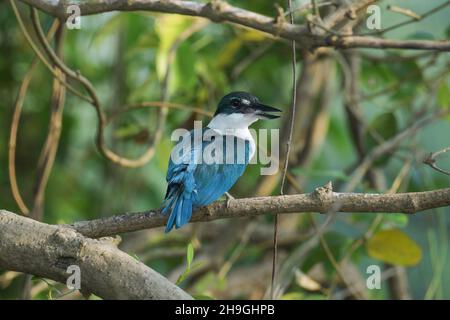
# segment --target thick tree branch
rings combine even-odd
[[[232,200],[228,205],[226,201],[217,202],[195,211],[190,222],[208,221],[227,218],[251,217],[269,213],[274,214],[308,212],[316,212],[325,213],[337,208],[339,212],[373,212],[396,213],[413,213],[429,209],[450,205],[450,188],[424,192],[389,194],[339,193],[333,192],[330,186],[317,188],[313,193],[268,197],[261,197]],[[88,237],[100,237],[138,230],[163,226],[166,222],[167,217],[160,214],[159,209],[155,209],[146,212],[132,213],[88,221],[77,222],[69,226]]]
[[[189,295],[161,275],[117,248],[108,241],[90,239],[83,236],[72,229],[63,226],[49,225],[6,211],[0,210],[0,269],[12,270],[31,274],[65,283],[66,279],[70,274],[66,273],[68,265],[77,265],[81,272],[81,288],[83,292],[93,293],[105,299],[192,299]]]
[[[450,51],[450,41],[400,40],[391,40],[373,37],[341,36],[324,32],[313,32],[305,25],[292,25],[280,19],[270,17],[229,5],[224,1],[218,0],[208,3],[174,0],[135,0],[131,1],[125,0],[82,0],[77,3],[82,15],[90,15],[114,11],[147,11],[195,16],[206,18],[214,22],[227,22],[244,26],[287,39],[297,41],[300,46],[307,48],[326,47],[330,46],[340,48],[354,47],[367,48],[390,48]],[[336,12],[325,18],[323,28],[330,30],[346,19],[356,19],[356,13],[361,11],[376,0],[358,0],[340,8]],[[68,2],[56,0],[20,0],[56,17],[64,18],[68,16],[67,10]]]

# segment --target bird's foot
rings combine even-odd
[[[235,199],[232,195],[227,192],[225,192],[225,195],[227,199],[226,204],[226,208],[228,209],[230,207],[231,203],[231,201],[235,200]]]

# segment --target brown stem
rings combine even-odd
[[[394,213],[405,213],[410,214],[438,207],[444,207],[450,205],[450,188],[421,192],[390,194],[340,193],[335,193],[328,187],[319,187],[313,193],[304,194],[236,199],[227,206],[227,201],[219,201],[197,210],[193,214],[191,222],[202,222],[220,219],[251,217],[267,214],[314,212],[326,213],[337,207],[340,212],[350,212],[371,213],[375,212]],[[168,217],[160,214],[159,208],[143,212],[131,213],[93,220],[76,222],[69,226],[86,236],[93,238],[164,226]]]
[[[19,207],[20,210],[23,215],[29,215],[29,210],[22,197],[18,185],[15,164],[17,136],[21,114],[25,97],[34,71],[39,60],[36,56],[32,62],[26,74],[25,75],[18,92],[14,107],[13,117],[11,123],[10,138],[9,140],[8,157],[9,178],[13,197]],[[59,24],[59,23],[56,19],[49,30],[46,38],[50,40],[54,35]]]

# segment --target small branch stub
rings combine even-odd
[[[450,147],[448,147],[433,153],[430,153],[424,158],[423,163],[428,165],[435,170],[439,172],[450,176],[450,171],[445,170],[439,167],[435,164],[437,160],[436,158],[441,155],[449,151],[450,151]]]

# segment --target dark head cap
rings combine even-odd
[[[226,115],[238,113],[243,114],[252,114],[256,115],[260,119],[272,119],[279,118],[279,116],[270,114],[267,112],[282,112],[279,109],[269,106],[260,103],[257,97],[246,92],[231,92],[223,97],[219,103],[218,107],[214,116],[221,114],[226,114]]]

